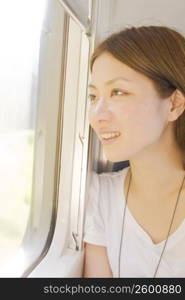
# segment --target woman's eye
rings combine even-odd
[[[90,94],[89,93],[88,98],[90,101],[91,102],[92,102],[96,99],[96,95],[92,94]]]
[[[120,96],[121,95],[125,94],[126,93],[122,91],[117,89],[114,89],[111,94],[112,96],[112,94]]]
[[[111,96],[122,96],[128,93],[126,92],[124,92],[118,89],[115,89],[111,91]],[[88,97],[88,98],[91,103],[95,101],[97,97],[97,96],[93,94],[89,94]]]

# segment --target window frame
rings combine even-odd
[[[89,57],[93,50],[94,46],[94,38],[95,26],[92,26],[92,33],[90,34],[85,29],[84,31],[74,19],[72,14],[68,16],[69,32],[70,30],[70,22],[72,27],[78,26],[82,36],[86,45],[86,60],[82,64],[79,57],[84,58],[82,48],[84,47],[79,47],[77,56],[72,59],[66,51],[66,67],[65,82],[68,86],[73,85],[73,91],[70,91],[65,85],[64,100],[64,116],[62,127],[62,138],[60,179],[58,199],[58,204],[57,219],[52,243],[47,254],[41,262],[31,273],[29,277],[54,277],[58,276],[63,277],[78,277],[82,273],[84,248],[84,244],[82,240],[83,236],[83,231],[85,208],[86,196],[88,184],[88,180],[90,173],[88,173],[90,161],[89,157],[91,149],[89,145],[91,130],[88,121],[88,110],[87,93],[87,87],[89,78],[88,74],[89,68]],[[93,16],[93,24],[96,24],[95,20],[98,2],[93,1],[93,8],[92,12]],[[71,106],[75,109],[70,115],[72,122],[65,112],[69,110]],[[68,40],[68,45],[74,49],[76,42]],[[83,97],[83,103],[80,110],[79,102]],[[80,159],[77,157],[80,148]],[[83,85],[83,92],[79,92]],[[74,72],[72,78],[69,76]],[[74,180],[79,176],[78,181]],[[68,139],[69,136],[74,138]]]

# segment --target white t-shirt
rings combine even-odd
[[[121,239],[121,234],[124,209],[125,205],[124,186],[123,182],[130,167],[127,167],[122,170],[115,172],[111,172],[98,174],[93,171],[88,194],[88,201],[85,218],[85,228],[83,241],[86,242],[107,247],[107,253],[112,272],[114,277],[118,277],[118,272],[119,250]],[[148,234],[135,219],[127,207],[125,217],[124,230],[121,253],[120,268],[120,277],[134,277],[138,278],[153,277],[165,242],[165,240],[155,245]],[[158,269],[156,277],[181,277],[185,278],[185,218],[176,231],[170,235]]]

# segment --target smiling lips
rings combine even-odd
[[[104,139],[111,139],[117,137],[121,135],[119,132],[111,132],[109,133],[104,133],[100,134],[101,138]]]
[[[112,133],[114,132],[110,133],[104,133],[100,134],[100,136],[102,144],[106,144],[113,143],[117,140],[115,139],[118,139],[121,134],[122,133],[116,132]]]

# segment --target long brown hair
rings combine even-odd
[[[95,49],[90,60],[90,70],[92,70],[95,59],[104,52],[108,52],[120,61],[151,79],[161,99],[167,98],[177,89],[185,95],[185,40],[184,36],[174,29],[163,26],[142,26],[138,27],[133,27],[127,28],[118,32],[114,33],[100,43]],[[175,122],[174,127],[175,139],[181,150],[184,154],[184,159],[183,166],[185,170],[185,110]]]

